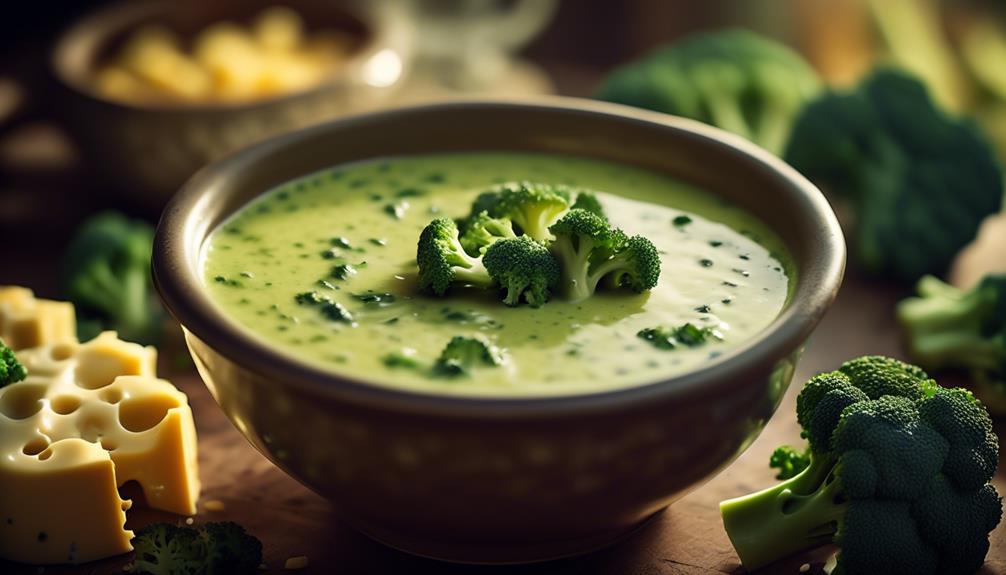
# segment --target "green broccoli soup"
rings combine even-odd
[[[237,324],[282,352],[340,375],[384,386],[447,394],[512,396],[580,393],[641,385],[695,370],[731,349],[742,345],[771,323],[785,304],[793,271],[784,246],[765,224],[728,202],[658,172],[586,158],[503,152],[392,157],[339,166],[286,183],[251,202],[211,234],[203,255],[204,279],[211,297]]]

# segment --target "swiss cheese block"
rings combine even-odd
[[[72,303],[40,299],[36,299],[32,291],[26,288],[13,286],[0,286],[0,338],[9,347],[16,351],[61,341],[71,341],[76,339],[76,326],[74,309]]]
[[[156,350],[119,340],[114,332],[106,332],[88,342],[65,341],[20,351],[16,355],[28,371],[28,378],[0,390],[0,558],[33,564],[82,563],[131,551],[131,532],[123,528],[130,501],[121,499],[116,488],[130,481],[137,481],[150,507],[180,514],[195,514],[199,489],[195,427],[186,396],[167,381],[155,377]]]

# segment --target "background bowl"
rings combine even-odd
[[[337,116],[374,108],[399,84],[409,60],[411,32],[396,3],[355,1],[295,0],[280,3],[296,10],[304,18],[308,32],[325,28],[339,30],[357,38],[357,48],[328,81],[303,91],[241,103],[131,103],[107,98],[96,91],[94,80],[95,68],[141,26],[154,23],[165,25],[187,40],[212,23],[227,20],[246,22],[262,9],[278,4],[273,0],[146,0],[123,2],[94,12],[68,29],[57,42],[52,61],[54,75],[65,92],[64,120],[95,174],[130,203],[159,209],[172,194],[203,165],[229,152],[263,138]]]
[[[844,267],[844,242],[834,215],[818,190],[778,159],[734,136],[694,122],[609,104],[557,98],[528,103],[460,102],[389,111],[336,121],[263,142],[202,170],[171,201],[160,222],[154,248],[154,279],[167,307],[181,323],[199,371],[223,410],[252,444],[285,471],[331,500],[342,519],[377,539],[412,553],[465,562],[527,562],[587,551],[617,539],[729,463],[755,438],[775,409],[790,380],[801,346],[837,293]],[[384,388],[334,375],[272,350],[227,318],[202,289],[201,254],[209,232],[248,201],[282,182],[340,163],[388,155],[476,150],[519,150],[582,155],[642,166],[670,174],[734,201],[768,223],[789,246],[796,266],[795,284],[783,313],[761,335],[698,371],[641,387],[573,396],[507,399],[448,397]]]

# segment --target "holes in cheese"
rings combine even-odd
[[[43,438],[36,438],[26,443],[22,450],[25,455],[33,456],[37,455],[46,450],[49,446],[49,442]]]
[[[0,398],[0,412],[12,419],[19,420],[28,418],[36,414],[42,407],[41,399],[46,395],[46,386],[23,383],[9,386],[3,390],[3,394]]]
[[[81,401],[79,397],[68,395],[62,395],[55,398],[51,401],[51,406],[54,412],[61,415],[67,415],[76,411],[81,406]]]
[[[124,428],[135,433],[146,431],[155,427],[164,419],[170,409],[177,408],[180,404],[176,398],[168,395],[153,395],[143,397],[127,399],[119,405],[119,420]]]
[[[107,403],[115,404],[122,400],[123,394],[120,388],[111,387],[101,391],[98,395],[99,399]]]
[[[185,516],[194,514],[199,491],[195,428],[186,397],[169,382],[155,378],[153,349],[121,341],[110,331],[86,343],[69,345],[61,350],[58,343],[16,352],[29,371],[28,379],[0,389],[0,486],[19,497],[0,498],[0,518],[11,518],[13,527],[0,529],[0,558],[31,564],[81,563],[129,552],[131,533],[124,527],[130,502],[122,500],[117,485],[134,482],[148,507]],[[45,541],[38,540],[38,532],[46,532]]]

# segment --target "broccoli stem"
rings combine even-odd
[[[920,281],[919,291],[924,297],[908,299],[899,304],[897,311],[899,321],[907,327],[909,346],[913,356],[928,368],[940,368],[957,364],[960,358],[967,357],[969,366],[996,370],[1006,358],[1002,344],[994,339],[985,337],[982,332],[982,327],[988,312],[989,303],[984,298],[967,295],[957,289],[935,284],[940,281],[933,278],[934,282]]]
[[[148,270],[144,268],[131,268],[122,279],[122,298],[117,307],[113,308],[116,312],[117,318],[117,325],[121,326],[126,336],[141,337],[149,334],[154,315],[151,311],[147,288],[148,282]]]
[[[708,67],[692,71],[692,78],[695,85],[705,99],[711,124],[727,131],[748,139],[751,139],[751,131],[740,104],[740,95],[742,78],[736,77],[729,68]]]
[[[770,152],[776,155],[782,155],[792,129],[794,113],[793,108],[789,102],[772,103],[766,102],[760,117],[752,135],[752,140]]]
[[[721,502],[720,509],[727,533],[745,568],[753,570],[795,553],[831,542],[845,513],[847,505],[842,495],[841,483],[832,475],[834,460],[831,456],[819,459],[815,458],[807,469],[800,474],[771,488],[749,495]]]
[[[588,281],[589,258],[594,246],[594,241],[586,237],[579,237],[578,248],[574,247],[571,238],[565,235],[560,235],[552,245],[553,253],[560,259],[562,266],[562,281],[567,299],[573,302],[581,301],[591,296],[597,281]]]

